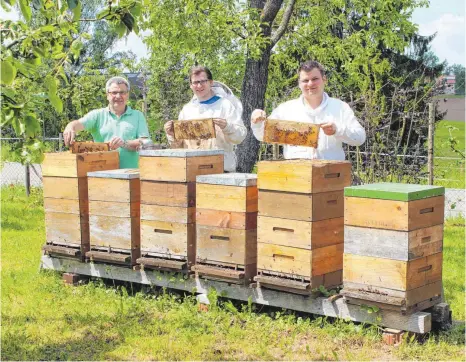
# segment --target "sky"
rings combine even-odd
[[[428,8],[419,8],[414,11],[412,19],[414,23],[418,24],[419,35],[431,35],[437,33],[436,37],[431,44],[432,51],[436,54],[440,61],[446,60],[449,65],[458,64],[466,65],[465,44],[466,40],[465,35],[465,0],[430,0],[430,4]],[[147,50],[141,38],[132,33],[125,39],[120,40],[112,51],[125,50],[132,50],[140,59],[148,57]],[[0,7],[0,19],[17,18],[17,14],[7,13]]]

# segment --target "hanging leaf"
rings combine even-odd
[[[40,134],[41,129],[38,121],[34,115],[32,114],[27,114],[25,118],[25,130],[26,136],[30,137],[34,137],[38,134]]]
[[[73,12],[73,21],[78,21],[80,18],[81,16],[82,6],[80,1],[77,6],[72,10]]]
[[[45,79],[45,83],[47,87],[48,91],[48,96],[49,100],[57,112],[61,113],[63,110],[63,103],[59,98],[57,95],[57,82],[55,78],[49,75]]]
[[[32,14],[31,8],[29,6],[28,0],[19,0],[20,9],[23,16],[28,24],[31,20]]]
[[[78,0],[67,0],[67,2],[69,9],[73,10],[74,9],[78,6],[79,3]]]
[[[8,61],[1,61],[0,65],[1,69],[1,83],[7,85],[11,84],[14,80],[16,76],[16,68]]]
[[[129,32],[131,32],[133,28],[134,22],[134,17],[130,14],[132,13],[125,13],[121,20],[127,28]]]

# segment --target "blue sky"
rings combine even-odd
[[[465,52],[465,0],[431,0],[428,8],[419,8],[414,11],[412,19],[419,27],[419,33],[422,35],[431,35],[437,31],[437,36],[431,44],[432,50],[438,57],[440,61],[447,60],[448,64],[459,64],[466,65]],[[126,39],[120,40],[112,51],[123,50],[131,50],[137,55],[139,59],[147,57],[147,49],[140,38],[132,34]],[[0,7],[0,19],[17,18],[17,14],[7,13]]]

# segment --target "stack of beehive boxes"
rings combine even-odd
[[[252,174],[234,173],[198,176],[196,188],[196,210],[197,252],[196,265],[191,269],[199,275],[217,279],[230,281],[240,284],[248,284],[256,274],[257,268],[257,213],[258,207],[257,176]]]
[[[258,276],[254,279],[264,286],[308,295],[312,289],[322,286],[329,288],[340,285],[341,281],[343,252],[343,188],[351,184],[351,164],[345,161],[293,160],[284,161],[263,161],[258,164],[259,212],[258,217]]]
[[[67,152],[59,153],[47,153],[42,165],[46,236],[46,244],[43,249],[47,254],[72,257],[83,259],[89,248],[89,217],[87,172],[92,171],[116,169],[119,167],[119,156],[117,151],[82,153],[75,154]]]
[[[224,173],[223,150],[204,150],[172,149],[170,150],[149,150],[140,152],[141,206],[141,252],[143,256],[137,260],[143,267],[161,269],[185,271],[195,262],[196,243],[195,228],[195,216],[196,176],[200,175]]]
[[[138,169],[120,169],[116,170],[91,172],[88,173],[89,216],[90,234],[90,251],[86,252],[86,257],[93,261],[100,261],[131,266],[136,265],[136,260],[140,255],[140,182]]]
[[[348,299],[360,303],[371,302],[406,312],[427,308],[440,300],[442,291],[442,258],[444,207],[444,187],[387,183],[381,183],[345,188],[345,221],[344,288],[341,293]]]

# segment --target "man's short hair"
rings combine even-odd
[[[116,76],[109,79],[106,84],[105,90],[108,92],[111,85],[114,84],[124,84],[127,86],[127,90],[130,91],[130,85],[128,81],[124,78],[119,76]]]
[[[318,62],[309,60],[301,64],[298,69],[298,78],[299,76],[301,71],[308,72],[309,72],[316,68],[319,70],[323,78],[325,75],[325,70],[323,66]]]
[[[211,72],[207,67],[201,66],[195,66],[191,68],[189,72],[189,80],[191,84],[191,79],[193,75],[197,75],[203,72],[205,72],[209,80],[213,80],[213,77]]]

